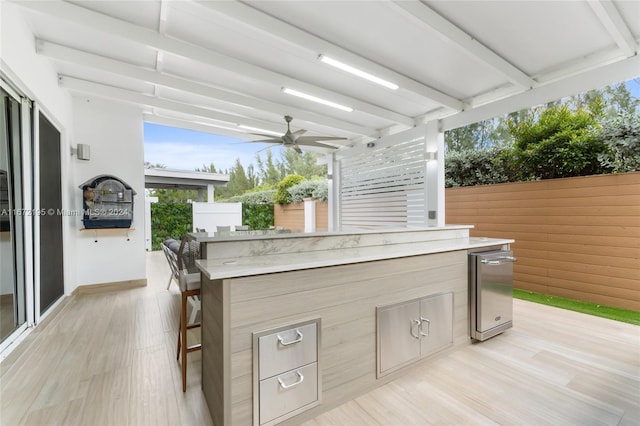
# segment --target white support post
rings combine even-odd
[[[335,154],[327,154],[328,180],[328,231],[340,231],[340,217],[339,213],[340,209],[340,167],[339,160],[337,160]]]
[[[444,195],[445,191],[444,180],[444,133],[440,131],[439,125],[439,121],[432,121],[426,124],[426,177],[425,181],[426,191],[426,198],[425,213],[427,226],[441,227],[445,225],[445,216]]]
[[[316,232],[316,200],[312,199],[304,200],[304,219],[305,224],[304,231],[305,233]]]
[[[208,184],[207,187],[207,202],[209,203],[213,203],[214,201],[214,185],[212,184]]]

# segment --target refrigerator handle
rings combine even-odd
[[[499,258],[491,259],[482,259],[480,263],[492,266],[497,265],[501,265],[507,263],[513,263],[517,261],[517,258],[510,256],[504,256]]]

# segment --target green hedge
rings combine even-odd
[[[243,225],[248,225],[252,229],[267,229],[270,227],[274,226],[274,204],[249,204],[243,203],[242,207]]]
[[[151,203],[151,210],[152,248],[152,250],[160,250],[162,242],[168,238],[181,239],[184,235],[192,230],[192,205],[189,203]]]

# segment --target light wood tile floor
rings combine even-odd
[[[452,425],[475,424],[536,425],[640,425],[640,327],[515,300],[515,327],[502,335],[485,342],[468,346],[446,357],[435,360],[405,376],[308,421],[305,425]],[[211,425],[212,421],[200,390],[200,352],[189,354],[187,393],[181,391],[180,369],[175,357],[179,294],[175,283],[167,292],[168,266],[160,251],[148,255],[148,286],[144,288],[70,298],[57,313],[35,329],[19,347],[0,364],[0,425]]]

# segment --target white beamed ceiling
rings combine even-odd
[[[306,128],[309,135],[318,134],[349,138],[334,145],[348,146],[397,132],[429,120],[440,119],[443,130],[554,99],[639,76],[640,2],[635,0],[543,1],[245,1],[10,1],[1,7],[19,7],[38,41],[38,53],[54,62],[61,84],[80,96],[101,97],[143,106],[148,121],[256,140],[235,125],[243,124],[279,132],[286,128],[282,115],[293,115],[292,129]],[[381,87],[320,62],[317,55],[322,53],[400,85],[397,91]],[[285,86],[352,107],[354,112],[344,112],[282,93]],[[224,125],[229,128],[221,130],[208,124]]]

